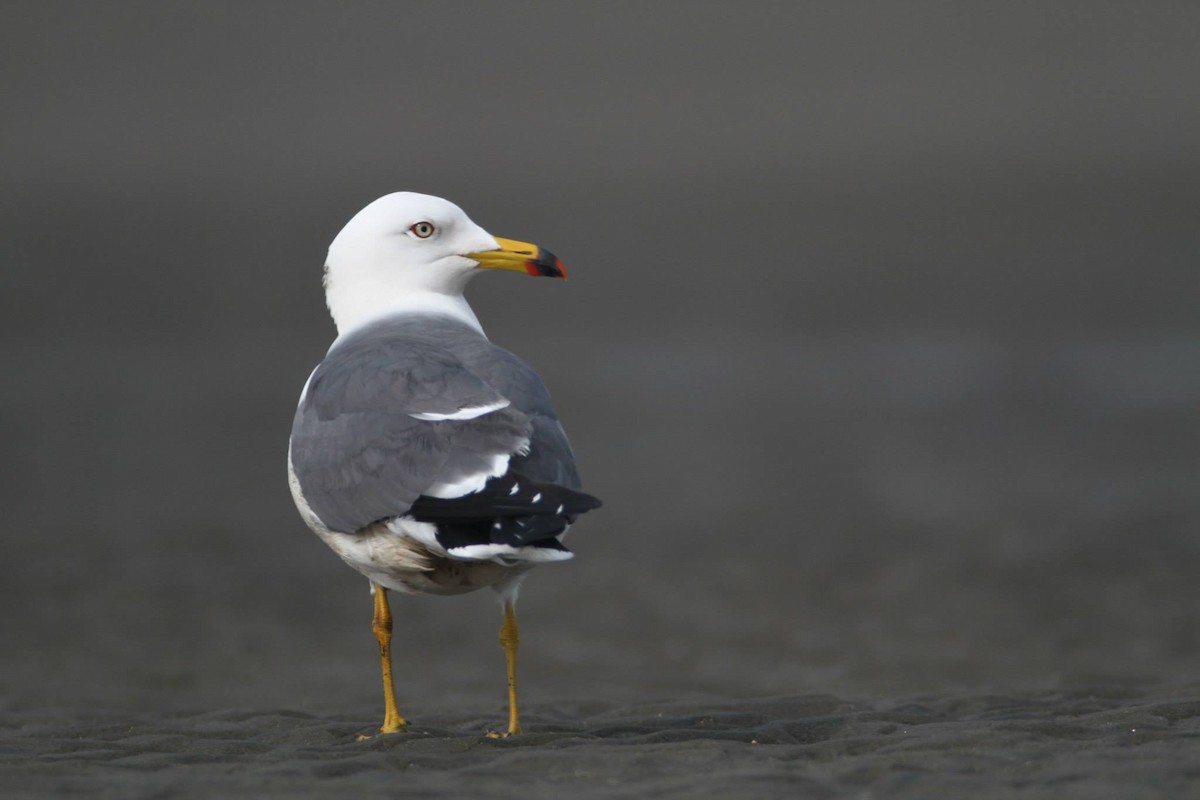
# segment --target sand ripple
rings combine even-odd
[[[496,740],[484,735],[501,715],[415,707],[412,733],[355,742],[373,713],[325,716],[278,710],[229,710],[201,713],[113,713],[28,711],[7,714],[0,729],[0,784],[8,796],[210,797],[223,791],[268,798],[423,796],[558,797],[583,791],[610,797],[927,797],[931,796],[1182,797],[1200,786],[1200,688],[1100,687],[1044,693],[922,696],[893,701],[854,702],[825,695],[618,707],[596,705],[534,710],[526,716],[527,736]]]

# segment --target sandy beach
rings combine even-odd
[[[152,714],[29,712],[6,717],[0,736],[5,794],[14,798],[84,794],[130,798],[238,796],[312,798],[349,794],[361,797],[461,797],[465,793],[499,797],[551,798],[565,795],[619,797],[927,797],[931,796],[1100,798],[1185,796],[1197,780],[1200,694],[1194,686],[1172,689],[1107,686],[1061,693],[924,695],[872,704],[821,695],[614,707],[558,707],[529,714],[527,736],[494,740],[482,735],[490,720],[462,712],[420,708],[423,720],[410,733],[355,742],[362,722],[347,714],[321,716],[292,711],[239,709],[200,713]]]

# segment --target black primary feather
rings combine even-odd
[[[602,505],[598,499],[584,493],[553,484],[536,483],[521,474],[511,472],[489,480],[481,490],[458,498],[435,498],[421,495],[413,504],[408,513],[413,519],[436,524],[438,540],[449,549],[478,544],[503,544],[516,547],[534,545],[565,549],[555,540],[578,515]]]

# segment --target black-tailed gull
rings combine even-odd
[[[564,279],[562,263],[550,252],[531,244],[490,236],[453,203],[432,196],[403,192],[380,197],[353,217],[331,244],[325,270],[325,295],[339,335],[302,391],[291,434],[288,463],[290,488],[303,519],[339,556],[369,579],[374,597],[373,627],[381,652],[385,702],[384,734],[405,731],[406,723],[395,704],[390,651],[392,620],[386,591],[457,594],[491,586],[504,606],[500,637],[507,663],[510,711],[507,735],[520,733],[515,674],[518,636],[514,606],[520,584],[533,565],[572,557],[560,539],[578,515],[601,505],[597,499],[583,493],[574,457],[543,382],[527,364],[489,341],[462,293],[479,269],[505,269]]]

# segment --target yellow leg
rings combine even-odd
[[[506,736],[516,735],[522,733],[519,719],[516,677],[516,664],[519,641],[519,633],[514,608],[511,603],[506,603],[504,610],[504,621],[500,630],[499,638],[505,653],[507,668],[507,677],[509,701],[509,722]]]
[[[385,588],[374,584],[374,612],[372,628],[379,645],[382,667],[382,676],[385,704],[385,718],[380,730],[380,734],[391,734],[405,731],[407,723],[397,710],[392,670],[391,650],[392,618]]]

